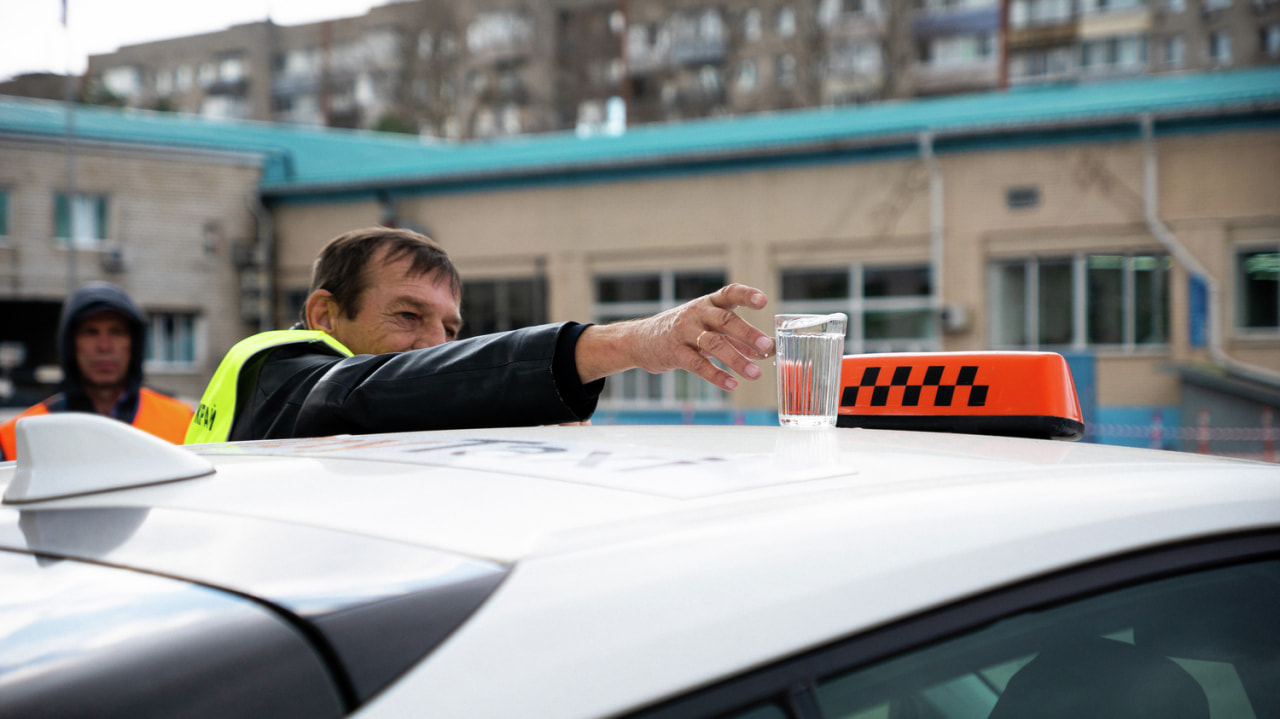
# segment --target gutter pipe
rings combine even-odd
[[[260,295],[259,332],[271,331],[275,324],[275,255],[273,223],[269,212],[256,192],[246,193],[246,202],[256,221],[257,239],[255,251],[262,276]]]
[[[944,251],[945,237],[943,177],[934,150],[934,132],[924,131],[919,134],[918,142],[920,155],[929,175],[930,207],[930,278],[932,289],[932,306],[935,318],[941,319],[944,299],[943,285]]]
[[[1181,265],[1194,275],[1200,276],[1207,286],[1208,302],[1207,312],[1209,349],[1212,360],[1220,367],[1259,381],[1274,385],[1280,384],[1280,372],[1241,361],[1230,356],[1224,348],[1221,313],[1223,305],[1221,284],[1183,244],[1160,218],[1158,212],[1158,175],[1157,158],[1154,140],[1154,121],[1151,113],[1144,113],[1139,117],[1141,129],[1144,154],[1144,210],[1146,223],[1149,230]]]

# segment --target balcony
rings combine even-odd
[[[996,86],[998,79],[998,62],[993,58],[969,62],[933,63],[916,63],[912,68],[912,77],[916,92],[923,95],[951,94],[992,89]]]
[[[968,34],[989,31],[998,31],[1000,22],[1000,12],[997,6],[932,11],[926,10],[917,11],[912,23],[912,31],[916,38],[941,35]]]
[[[233,80],[217,80],[206,87],[205,94],[209,96],[221,96],[238,97],[242,98],[247,94],[248,82],[244,78]]]
[[[724,59],[726,51],[726,43],[724,37],[693,37],[689,38],[678,38],[671,46],[671,60],[677,64],[684,65],[699,65],[709,63],[717,63]]]
[[[1126,6],[1120,8],[1110,9],[1104,12],[1094,12],[1083,15],[1079,23],[1079,37],[1084,39],[1132,34],[1147,34],[1152,26],[1153,11],[1144,6]]]
[[[1051,24],[1030,24],[1022,27],[1010,29],[1008,35],[1008,46],[1010,50],[1040,48],[1074,44],[1079,36],[1079,21],[1074,18]]]
[[[467,51],[481,64],[510,61],[531,56],[534,48],[534,37],[532,19],[520,12],[491,12],[478,15],[467,28],[466,39]]]

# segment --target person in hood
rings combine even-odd
[[[97,282],[86,285],[72,295],[63,307],[58,333],[58,347],[63,376],[61,391],[0,425],[0,460],[16,459],[16,424],[21,418],[55,412],[78,412],[95,413],[123,421],[176,444],[181,443],[193,415],[188,404],[143,387],[143,359],[146,336],[146,325],[142,313],[122,289],[109,283]]]

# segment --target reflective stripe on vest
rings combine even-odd
[[[186,432],[184,444],[223,442],[228,440],[235,415],[238,384],[241,371],[254,357],[265,351],[290,344],[320,342],[344,357],[352,357],[352,352],[324,331],[297,330],[280,330],[258,334],[241,341],[231,348],[218,367],[203,395],[198,408]]]
[[[138,407],[131,424],[137,428],[175,444],[181,444],[185,433],[193,415],[192,410],[183,402],[142,387],[139,394]],[[0,426],[0,448],[3,452],[3,459],[12,460],[16,458],[16,426],[17,420],[27,417],[49,414],[48,406],[43,401],[29,408]]]

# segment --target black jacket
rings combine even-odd
[[[574,346],[585,325],[568,323],[541,326],[456,341],[435,347],[398,353],[341,357],[320,343],[291,344],[261,354],[242,369],[237,388],[236,417],[229,436],[231,441],[422,430],[554,424],[586,420],[593,414],[604,380],[582,385],[574,359]]]

